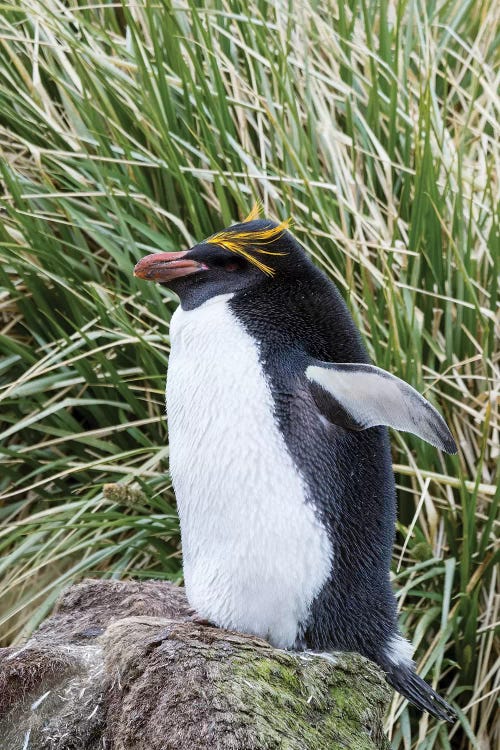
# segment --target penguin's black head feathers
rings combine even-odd
[[[275,275],[276,269],[270,260],[289,255],[288,245],[291,237],[286,235],[289,224],[289,220],[279,223],[263,220],[254,219],[232,226],[208,238],[204,244],[220,247],[242,258],[265,274],[271,276]]]
[[[184,253],[160,253],[148,256],[138,263],[134,272],[137,277],[158,281],[179,294],[183,308],[193,308],[215,296],[236,293],[264,283],[280,283],[281,279],[301,276],[312,265],[301,246],[288,231],[289,221],[279,223],[264,219],[255,219],[251,213],[249,220],[231,226],[213,235]]]

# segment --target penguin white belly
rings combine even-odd
[[[228,306],[229,294],[211,299],[194,310],[186,311],[179,307],[172,317],[170,330],[171,348],[167,382],[167,408],[170,443],[170,468],[181,521],[184,574],[188,600],[199,615],[222,627],[255,634],[282,648],[293,647],[307,619],[311,603],[326,581],[330,572],[332,551],[326,532],[306,499],[307,488],[290,455],[274,415],[274,406],[270,388],[259,359],[258,344],[246,331]]]

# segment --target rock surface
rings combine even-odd
[[[391,691],[375,665],[359,656],[339,653],[327,658],[309,653],[300,654],[278,650],[256,638],[190,622],[189,609],[182,589],[162,582],[87,580],[70,588],[62,595],[55,612],[22,648],[0,649],[0,750],[319,750],[389,748],[381,724]]]

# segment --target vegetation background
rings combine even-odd
[[[163,391],[169,348],[169,318],[176,304],[170,293],[133,278],[132,265],[147,252],[182,249],[245,215],[257,197],[271,218],[293,216],[295,234],[344,294],[375,362],[413,384],[443,411],[461,448],[458,457],[448,457],[406,434],[393,434],[393,452],[400,508],[394,571],[403,627],[415,644],[420,673],[459,708],[459,722],[451,728],[413,711],[396,695],[387,723],[394,748],[494,748],[498,671],[493,628],[499,617],[494,542],[499,493],[497,485],[499,354],[494,345],[499,244],[498,171],[500,162],[499,7],[497,0],[235,1],[17,0],[0,5],[0,140],[3,193],[0,235],[1,600],[0,631],[4,642],[20,642],[50,611],[62,587],[80,576],[182,578],[178,527],[168,475],[168,450]]]

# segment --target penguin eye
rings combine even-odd
[[[247,266],[247,262],[245,258],[240,255],[235,251],[230,251],[225,248],[216,245],[208,247],[197,259],[203,261],[211,270],[232,273],[244,270]]]
[[[239,260],[232,260],[227,262],[224,266],[224,270],[231,272],[234,272],[242,269],[243,265],[243,263],[238,261]]]
[[[245,261],[235,256],[229,258],[225,257],[215,257],[211,256],[209,263],[211,267],[223,270],[229,272],[234,272],[239,271],[243,269],[245,265]]]

